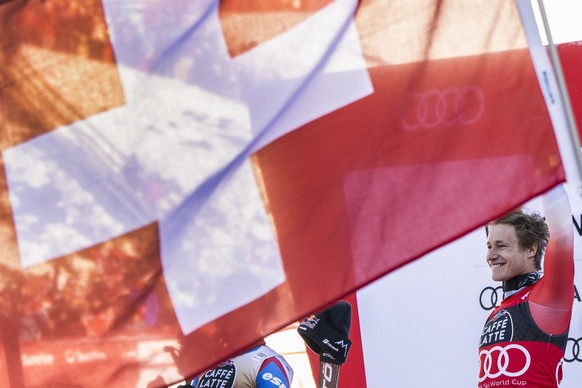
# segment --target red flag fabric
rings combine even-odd
[[[511,34],[503,44],[513,45],[520,34],[519,22],[512,7],[499,6],[507,17],[503,31],[492,30],[487,17],[481,19],[466,5],[438,2],[427,8],[414,4],[403,5],[400,11],[411,16],[402,30],[428,31],[415,48],[409,41],[386,43],[386,36],[402,36],[389,5],[381,2],[360,4],[356,19],[374,93],[318,119],[275,141],[256,155],[285,263],[288,277],[296,292],[305,288],[327,300],[359,287],[454,239],[540,193],[564,179],[544,102],[526,49],[492,48],[500,35]],[[467,55],[448,57],[456,50],[468,50]],[[387,17],[385,24],[375,20],[376,15]],[[457,17],[457,23],[447,24],[448,17]],[[383,43],[395,45],[389,53]],[[403,63],[392,63],[411,55]]]
[[[2,258],[0,382],[2,386],[165,386],[202,371],[258,339],[321,308],[381,276],[462,235],[565,180],[557,147],[514,4],[503,1],[325,1],[100,1],[37,1],[0,3],[0,101],[2,164],[0,222],[4,245]]]

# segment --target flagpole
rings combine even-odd
[[[576,186],[579,194],[582,195],[582,155],[580,151],[580,143],[577,126],[575,120],[568,92],[567,91],[565,80],[561,64],[557,50],[554,44],[544,5],[542,0],[538,0],[539,9],[548,43],[550,59],[556,75],[558,88],[563,104],[563,109],[566,117],[569,136],[570,136],[570,143],[575,159],[577,178]]]

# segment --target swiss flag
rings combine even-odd
[[[495,8],[481,1],[266,1],[104,1],[38,0],[25,3],[7,1],[0,4],[0,113],[3,174],[0,183],[0,231],[4,239],[0,293],[2,341],[0,380],[1,386],[165,386],[193,375],[284,326],[322,308],[387,273],[456,238],[565,180],[552,129],[513,2],[499,2]]]

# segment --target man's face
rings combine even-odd
[[[505,224],[490,225],[487,243],[487,254],[486,259],[492,273],[492,279],[495,281],[501,281],[508,280],[516,276],[528,273],[536,270],[533,257],[536,251],[535,247],[529,248],[522,250],[519,246],[517,235],[514,226]]]

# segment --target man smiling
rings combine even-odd
[[[481,336],[479,354],[479,387],[508,386],[557,387],[562,377],[562,365],[572,310],[574,290],[573,234],[569,204],[563,187],[559,187],[547,193],[542,197],[544,213],[549,223],[538,213],[529,214],[521,210],[514,211],[488,225],[488,232],[486,260],[491,270],[493,280],[503,282],[504,300],[489,315]]]

